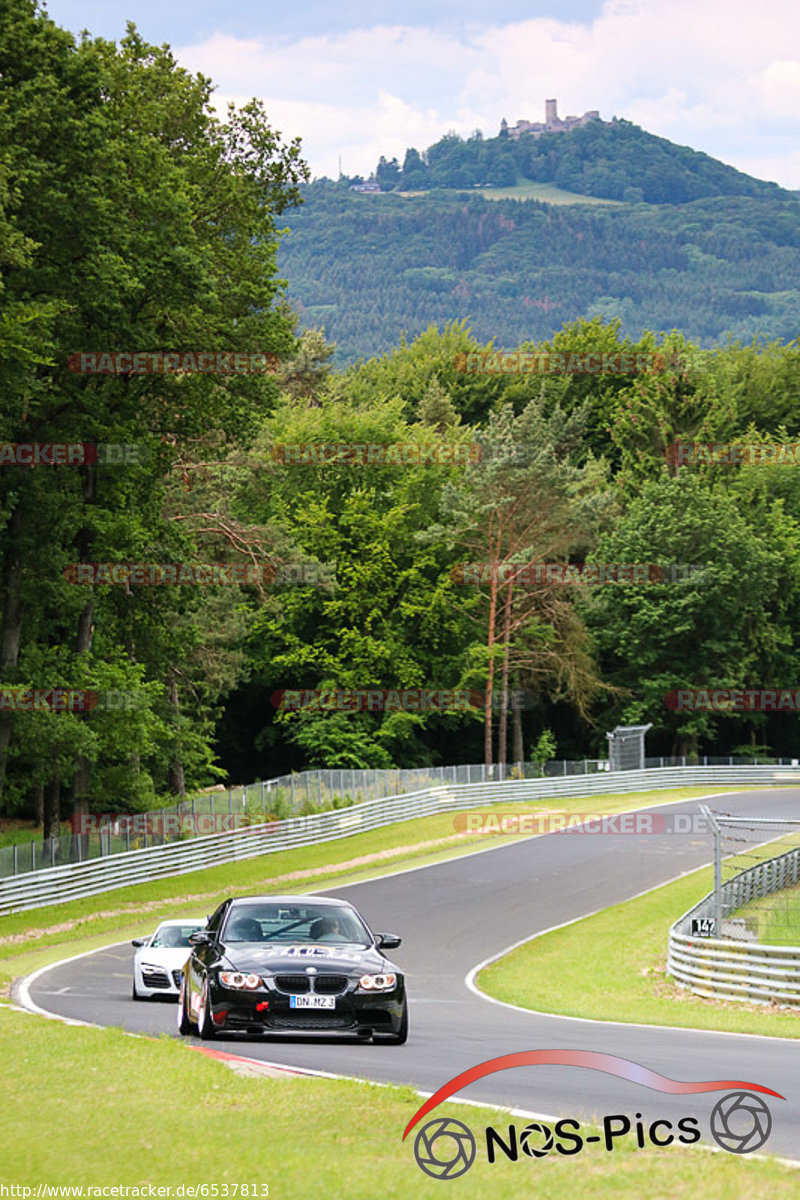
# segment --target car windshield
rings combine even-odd
[[[230,911],[223,938],[224,942],[268,942],[370,945],[371,939],[366,928],[352,910],[330,906],[277,904],[238,905]]]
[[[150,944],[150,948],[190,948],[189,939],[190,935],[203,927],[202,923],[190,923],[183,925],[163,925],[158,928]]]

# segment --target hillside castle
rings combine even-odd
[[[599,110],[589,110],[581,116],[568,116],[561,118],[557,115],[557,99],[546,99],[545,104],[545,123],[520,120],[511,128],[505,118],[501,122],[500,136],[505,134],[516,141],[523,134],[539,137],[542,133],[565,132],[587,124],[593,120],[599,120]]]

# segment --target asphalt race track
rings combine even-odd
[[[374,930],[397,932],[405,941],[391,956],[407,973],[411,1001],[409,1042],[404,1046],[376,1045],[329,1037],[250,1039],[220,1036],[211,1044],[223,1050],[275,1063],[405,1084],[430,1094],[460,1072],[495,1056],[532,1049],[582,1049],[617,1055],[679,1080],[739,1079],[768,1086],[786,1096],[786,1101],[766,1097],[773,1117],[772,1135],[762,1151],[800,1160],[800,1041],[585,1021],[528,1013],[484,1000],[469,989],[464,979],[475,965],[532,934],[618,902],[711,861],[711,836],[697,834],[613,835],[551,834],[358,885],[323,890],[355,902]],[[508,1069],[469,1086],[460,1096],[545,1114],[584,1119],[617,1113],[640,1114],[648,1121],[695,1115],[707,1141],[709,1113],[724,1092],[673,1097],[590,1069],[549,1066]],[[135,1003],[130,999],[132,948],[126,943],[47,970],[29,987],[32,1001],[47,1012],[146,1033],[175,1033],[175,1004],[163,1001]],[[800,788],[726,794],[709,802],[711,806],[743,814],[786,817],[800,815]],[[656,811],[697,813],[699,801],[682,801]],[[467,1110],[466,1122],[481,1128],[481,1117]]]

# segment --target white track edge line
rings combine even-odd
[[[500,1000],[479,988],[475,980],[479,972],[516,950],[548,934],[583,921],[607,911],[609,907],[615,907],[638,899],[702,870],[703,866],[679,873],[674,877],[605,908],[600,908],[537,932],[514,943],[503,950],[488,957],[471,969],[464,978],[465,985],[475,996],[486,1002],[522,1013],[559,1020],[615,1026],[619,1028],[634,1028],[651,1029],[765,1040],[796,1044],[800,1038],[787,1037],[722,1030],[706,1029],[690,1026],[611,1020],[574,1016],[535,1009]]]
[[[779,1041],[793,1040],[770,1035],[746,1034],[732,1032],[628,1022],[617,1022],[547,1013],[525,1008],[498,1000],[481,991],[474,982],[474,978],[480,970],[521,946],[545,934],[581,921],[606,910],[598,909],[525,938],[489,957],[472,969],[465,978],[466,985],[479,999],[520,1012],[563,1020],[626,1027],[675,1030],[689,1032],[723,1034],[727,1036],[756,1038]],[[92,1028],[108,1028],[93,1023],[52,1013],[40,1008],[30,997],[29,988],[39,976],[56,967],[127,943],[123,942],[113,943],[48,964],[22,979],[17,985],[19,997],[27,1002],[27,1011],[70,1025]],[[401,1085],[302,1068],[297,1070],[286,1064],[242,1058],[256,1064],[263,1063],[274,1068],[321,1078],[339,1079],[388,1087]],[[744,794],[740,790],[718,792],[707,796],[686,798],[645,805],[627,812],[636,812],[690,802]],[[459,1099],[452,1102],[509,1112],[512,1115],[528,1116],[548,1120],[557,1120],[553,1115],[517,1110],[474,1100]],[[435,863],[424,864],[383,874],[361,882],[372,882],[438,866],[451,860],[447,858]],[[518,841],[534,840],[548,834],[537,834],[498,846],[482,848],[472,852],[452,856],[453,859],[467,858],[483,853],[502,850],[516,845]],[[709,864],[703,864],[628,898],[634,900],[702,869]],[[796,1168],[800,1167],[800,1161],[778,1158],[772,1160]],[[721,1153],[719,1149],[701,1144],[699,1148]],[[131,1037],[146,1037],[150,1036],[123,1030]],[[432,1094],[415,1090],[415,1094],[427,1099]],[[309,889],[308,894],[319,894],[325,888]],[[772,1158],[772,1156],[753,1155],[754,1158]],[[767,786],[764,790],[785,790]],[[357,886],[341,883],[340,887]]]

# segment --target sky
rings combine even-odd
[[[557,98],[560,116],[598,109],[602,118],[623,117],[658,135],[710,154],[754,176],[800,190],[800,3],[796,0],[747,3],[743,0],[524,0],[395,0],[300,0],[297,4],[258,0],[46,0],[47,11],[60,26],[117,40],[131,20],[150,43],[169,43],[181,65],[215,81],[214,102],[223,113],[228,102],[261,97],[272,125],[288,140],[299,135],[313,176],[347,174],[369,175],[381,155],[401,158],[410,145],[422,151],[451,129],[466,137],[476,129],[494,137],[502,119],[543,121],[545,98]]]

